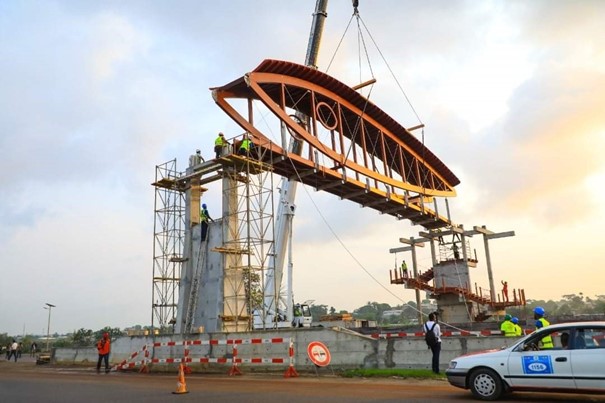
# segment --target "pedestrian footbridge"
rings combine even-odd
[[[265,60],[254,70],[223,86],[212,89],[215,102],[253,139],[254,147],[249,156],[237,156],[231,153],[203,164],[204,171],[219,170],[222,166],[243,164],[245,159],[253,159],[280,175],[307,185],[400,219],[407,219],[428,229],[452,226],[446,201],[440,213],[437,198],[445,199],[456,195],[454,188],[459,182],[458,178],[419,140],[408,130],[355,90],[332,77],[313,68],[278,60]],[[233,138],[234,143],[242,139]]]

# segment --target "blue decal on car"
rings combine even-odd
[[[523,363],[522,362],[523,369],[524,374],[553,374],[553,368],[552,364],[551,357],[547,355],[534,355],[532,356],[526,356],[522,357]]]

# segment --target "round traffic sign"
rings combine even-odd
[[[329,351],[327,347],[322,343],[318,341],[314,341],[308,344],[307,353],[311,361],[316,365],[321,367],[329,365],[331,360],[331,356]]]

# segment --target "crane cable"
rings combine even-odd
[[[330,224],[317,205],[306,187],[303,186],[304,191],[324,223],[337,241],[349,255],[353,260],[371,279],[389,294],[406,306],[423,315],[427,315],[421,309],[421,307],[416,307],[409,304],[390,290],[375,277],[357,258],[335,231]],[[360,21],[367,32],[393,77],[399,88],[419,122],[423,124],[419,116],[395,75],[365,24],[361,18],[356,8],[350,20],[328,65],[326,72],[328,72],[343,41],[354,17],[357,17],[358,23],[358,29],[361,33]],[[369,67],[373,78],[373,72],[369,58],[369,54],[362,34],[360,34],[361,40],[365,54],[366,54]],[[422,164],[425,165],[424,150],[425,152],[424,142],[425,138],[423,128],[421,138],[423,147],[422,160]],[[294,163],[290,160],[294,171],[298,179],[302,184],[302,179]],[[441,322],[445,325],[458,330],[464,330],[447,323]],[[362,112],[365,112],[365,108],[369,103],[369,94]],[[358,60],[361,72],[361,55]],[[263,115],[263,119],[272,133],[270,126],[265,120]],[[358,127],[353,131],[357,134]]]

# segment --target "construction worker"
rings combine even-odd
[[[224,150],[227,146],[228,148],[229,143],[225,138],[223,133],[221,132],[220,132],[215,140],[215,144],[214,149],[216,156],[217,160],[222,155],[224,154]]]
[[[408,276],[408,270],[407,265],[405,261],[406,260],[403,260],[401,266],[402,276],[407,278]]]
[[[249,155],[250,151],[250,150],[253,145],[252,141],[250,139],[248,134],[245,134],[243,139],[240,145],[238,153],[240,155],[245,155],[245,156]]]
[[[214,221],[210,216],[207,207],[208,206],[204,203],[201,207],[200,213],[201,231],[201,240],[205,242],[208,228],[208,222],[209,220],[214,222]]]
[[[500,328],[502,335],[506,336],[507,337],[512,337],[516,336],[515,332],[515,328],[513,322],[511,321],[512,317],[510,314],[506,314],[504,318],[504,322],[501,324]]]
[[[460,259],[459,248],[455,242],[452,247],[453,252],[455,261]]]
[[[503,284],[502,292],[503,298],[503,302],[509,302],[508,289],[508,285],[507,281],[501,281],[502,286]]]
[[[105,369],[105,373],[110,373],[109,363],[110,345],[110,340],[109,335],[106,331],[103,335],[102,339],[97,342],[98,360],[96,370],[98,374],[100,371],[101,363],[104,362]]]
[[[535,322],[536,330],[549,326],[551,324],[544,318],[545,310],[539,306],[533,309]],[[541,349],[551,349],[554,347],[552,338],[549,334],[540,340],[542,344]]]
[[[196,154],[191,156],[190,159],[190,165],[197,165],[205,161],[202,155],[201,154],[201,150],[197,149],[196,150]]]
[[[294,313],[293,326],[296,327],[303,327],[303,318],[301,306],[300,304],[296,304],[294,308]]]
[[[515,336],[520,336],[523,334],[523,330],[522,329],[518,323],[519,321],[517,317],[513,317],[511,320],[512,324],[513,323],[515,330]]]

